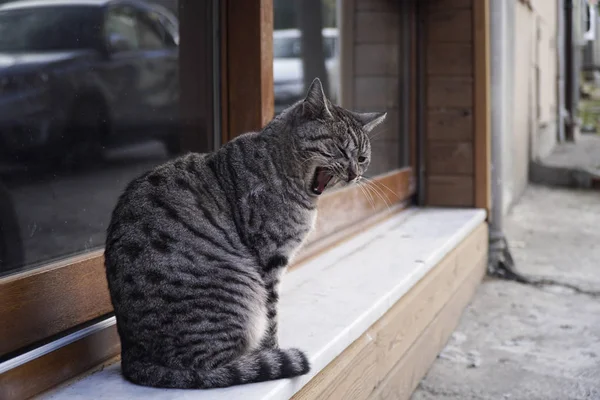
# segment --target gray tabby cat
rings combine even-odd
[[[108,230],[105,254],[107,277],[122,346],[122,372],[127,379],[137,384],[164,388],[213,388],[292,377],[309,373],[309,361],[302,351],[295,349],[279,349],[277,337],[278,286],[282,273],[313,227],[319,195],[335,186],[357,181],[370,163],[369,131],[384,120],[385,113],[358,114],[333,105],[325,98],[319,79],[312,83],[306,98],[280,114],[261,131],[242,135],[211,154],[188,154],[156,168],[132,182],[119,199]]]

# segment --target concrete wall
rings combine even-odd
[[[513,111],[512,131],[506,133],[504,177],[504,203],[507,210],[520,196],[527,185],[530,161],[542,158],[549,154],[557,143],[558,65],[557,43],[558,21],[557,16],[558,0],[532,0],[528,2],[515,1],[514,16],[514,48]]]

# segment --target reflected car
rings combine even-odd
[[[178,23],[176,17],[164,8],[141,1],[131,0],[24,0],[0,4],[0,153],[3,159],[36,160],[60,158],[66,155],[81,154],[87,157],[107,145],[146,139],[150,136],[162,140],[170,151],[177,152],[179,82],[178,77]]]
[[[274,30],[273,37],[273,49],[274,63],[273,67],[274,81],[275,113],[279,113],[288,106],[301,99],[305,94],[305,85],[303,73],[303,65],[301,43],[301,31],[297,29]],[[334,28],[324,28],[322,31],[325,56],[325,67],[328,75],[329,87],[329,98],[336,103],[339,85],[338,29]]]

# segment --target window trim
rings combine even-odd
[[[112,308],[105,278],[103,250],[99,250],[0,279],[0,320],[13,321],[10,327],[0,328],[0,354],[12,354],[67,332],[79,329],[92,320],[111,317]],[[230,140],[243,132],[258,130],[272,118],[274,111],[272,35],[273,23],[273,0],[226,0],[219,2],[197,2],[193,0],[186,0],[186,14],[197,6],[195,15],[219,3],[221,48],[218,53],[220,64],[220,99],[214,99],[212,93],[201,99],[199,93],[190,93],[189,107],[196,110],[208,101],[216,101],[222,108],[220,121],[208,121],[210,133],[220,123],[223,141]],[[371,205],[358,186],[348,187],[327,195],[320,200],[319,208],[322,212],[316,226],[334,225],[311,237],[297,258],[293,268],[297,268],[306,260],[406,207],[416,192],[415,164],[418,160],[411,149],[409,167],[392,171],[373,179],[398,192],[399,198],[387,196],[387,190],[381,189],[391,206],[382,199],[374,198],[375,204]],[[0,375],[0,392],[10,398],[28,397],[44,391],[118,355],[121,346],[113,325],[68,344]],[[411,86],[410,128],[409,140],[410,148],[414,150],[416,117],[416,90]],[[38,376],[42,367],[52,366],[52,370],[45,370],[44,378],[38,380],[28,379],[28,385],[14,384],[32,376]],[[415,14],[411,13],[413,60],[410,64],[414,68]],[[187,68],[187,75],[182,71],[182,79],[193,74],[197,80],[198,69]],[[258,68],[235,68],[242,61]],[[343,16],[348,3],[340,2]],[[199,56],[197,51],[189,57],[197,61]],[[212,118],[215,112],[212,107],[206,114]],[[349,93],[345,89],[342,80],[341,93]],[[211,45],[205,41],[199,47]],[[215,139],[211,133],[209,140]],[[55,317],[49,321],[47,316]]]

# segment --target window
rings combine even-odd
[[[67,8],[61,7],[45,7],[39,6],[5,11],[0,14],[0,53],[24,53],[77,50],[88,48],[94,48],[99,38],[99,19],[102,13],[90,7],[72,6]]]
[[[347,2],[332,0],[306,0],[300,1],[274,0],[273,63],[274,101],[276,114],[302,99],[314,78],[320,77],[329,100],[348,109],[361,112],[387,112],[386,122],[371,134],[372,159],[364,186],[345,188],[320,202],[321,211],[316,226],[316,231],[305,252],[318,251],[340,237],[338,232],[351,231],[363,221],[376,213],[408,200],[415,191],[413,167],[417,157],[412,151],[415,133],[414,118],[415,102],[413,98],[415,82],[411,75],[414,70],[415,7],[413,2],[379,2],[376,6],[360,2]],[[340,24],[339,15],[345,20]],[[350,194],[353,189],[357,195]]]
[[[93,321],[104,318],[112,310],[106,291],[102,253],[110,213],[126,184],[149,169],[187,151],[208,152],[218,146],[218,64],[213,25],[216,20],[209,3],[181,0],[187,7],[186,17],[179,21],[175,13],[180,2],[175,0],[133,2],[127,6],[115,6],[109,2],[0,2],[0,51],[2,55],[0,77],[0,304],[0,321],[12,321],[8,324],[0,323],[0,364]]]
[[[142,49],[149,49],[147,50],[160,49],[166,47],[168,42],[172,42],[172,39],[169,38],[165,27],[161,25],[158,19],[158,15],[154,13],[142,13],[138,15],[139,21],[139,28],[140,44]]]
[[[275,112],[278,113],[304,96],[309,85],[315,77],[320,77],[327,95],[334,102],[338,101],[340,84],[338,52],[339,36],[336,19],[337,5],[335,1],[323,0],[312,0],[305,2],[293,2],[282,0],[274,0],[274,9],[273,56],[274,60],[273,71],[275,102]]]
[[[279,112],[302,98],[313,79],[318,76],[323,82],[327,95],[332,101],[352,110],[365,112],[384,111],[388,113],[386,122],[372,136],[372,161],[368,174],[373,177],[410,164],[410,147],[408,138],[410,133],[411,107],[410,93],[411,87],[411,41],[414,36],[411,24],[411,2],[384,2],[375,6],[364,5],[360,2],[349,4],[332,0],[313,0],[298,2],[274,0],[274,27],[273,40],[275,113]],[[340,14],[354,21],[342,28],[337,20]],[[342,49],[346,50],[345,57],[341,58]]]
[[[360,87],[362,77],[374,77],[393,87],[401,87],[397,69],[361,71],[340,67],[342,57],[367,55],[358,51],[358,39],[338,25],[337,16],[349,11],[345,2],[330,0],[304,0],[300,2],[261,0],[241,1],[150,0],[125,6],[90,2],[78,7],[63,1],[42,10],[50,17],[56,8],[52,25],[36,14],[39,2],[17,2],[0,7],[0,32],[41,32],[48,37],[60,31],[63,38],[50,45],[27,47],[31,41],[0,38],[9,66],[0,72],[0,306],[0,319],[13,321],[10,326],[0,324],[0,368],[6,361],[91,324],[105,321],[112,310],[106,289],[102,253],[106,228],[115,200],[129,181],[156,165],[187,151],[207,152],[243,132],[260,129],[278,111],[303,97],[314,75],[321,77],[331,100],[358,111],[402,112],[400,99],[390,103],[371,97],[347,97],[348,87]],[[400,125],[382,134],[390,140],[373,152],[387,163],[372,173],[378,187],[369,198],[360,196],[360,187],[351,187],[322,198],[316,235],[320,240],[311,242],[310,253],[328,246],[353,229],[360,229],[370,218],[402,208],[412,194],[411,171],[400,159],[400,145],[406,136]],[[57,375],[36,381],[57,383],[58,376],[84,367],[62,368],[74,359],[57,360],[59,367],[43,373]],[[113,330],[109,355],[119,350]],[[72,14],[79,22],[59,23]],[[384,47],[402,53],[391,41]],[[356,54],[343,50],[356,43]],[[84,31],[78,39],[72,30]]]
[[[137,21],[135,10],[130,7],[115,7],[109,10],[106,20],[106,26],[107,38],[112,46],[119,46],[112,49],[118,51],[135,50],[140,47],[138,34]]]

